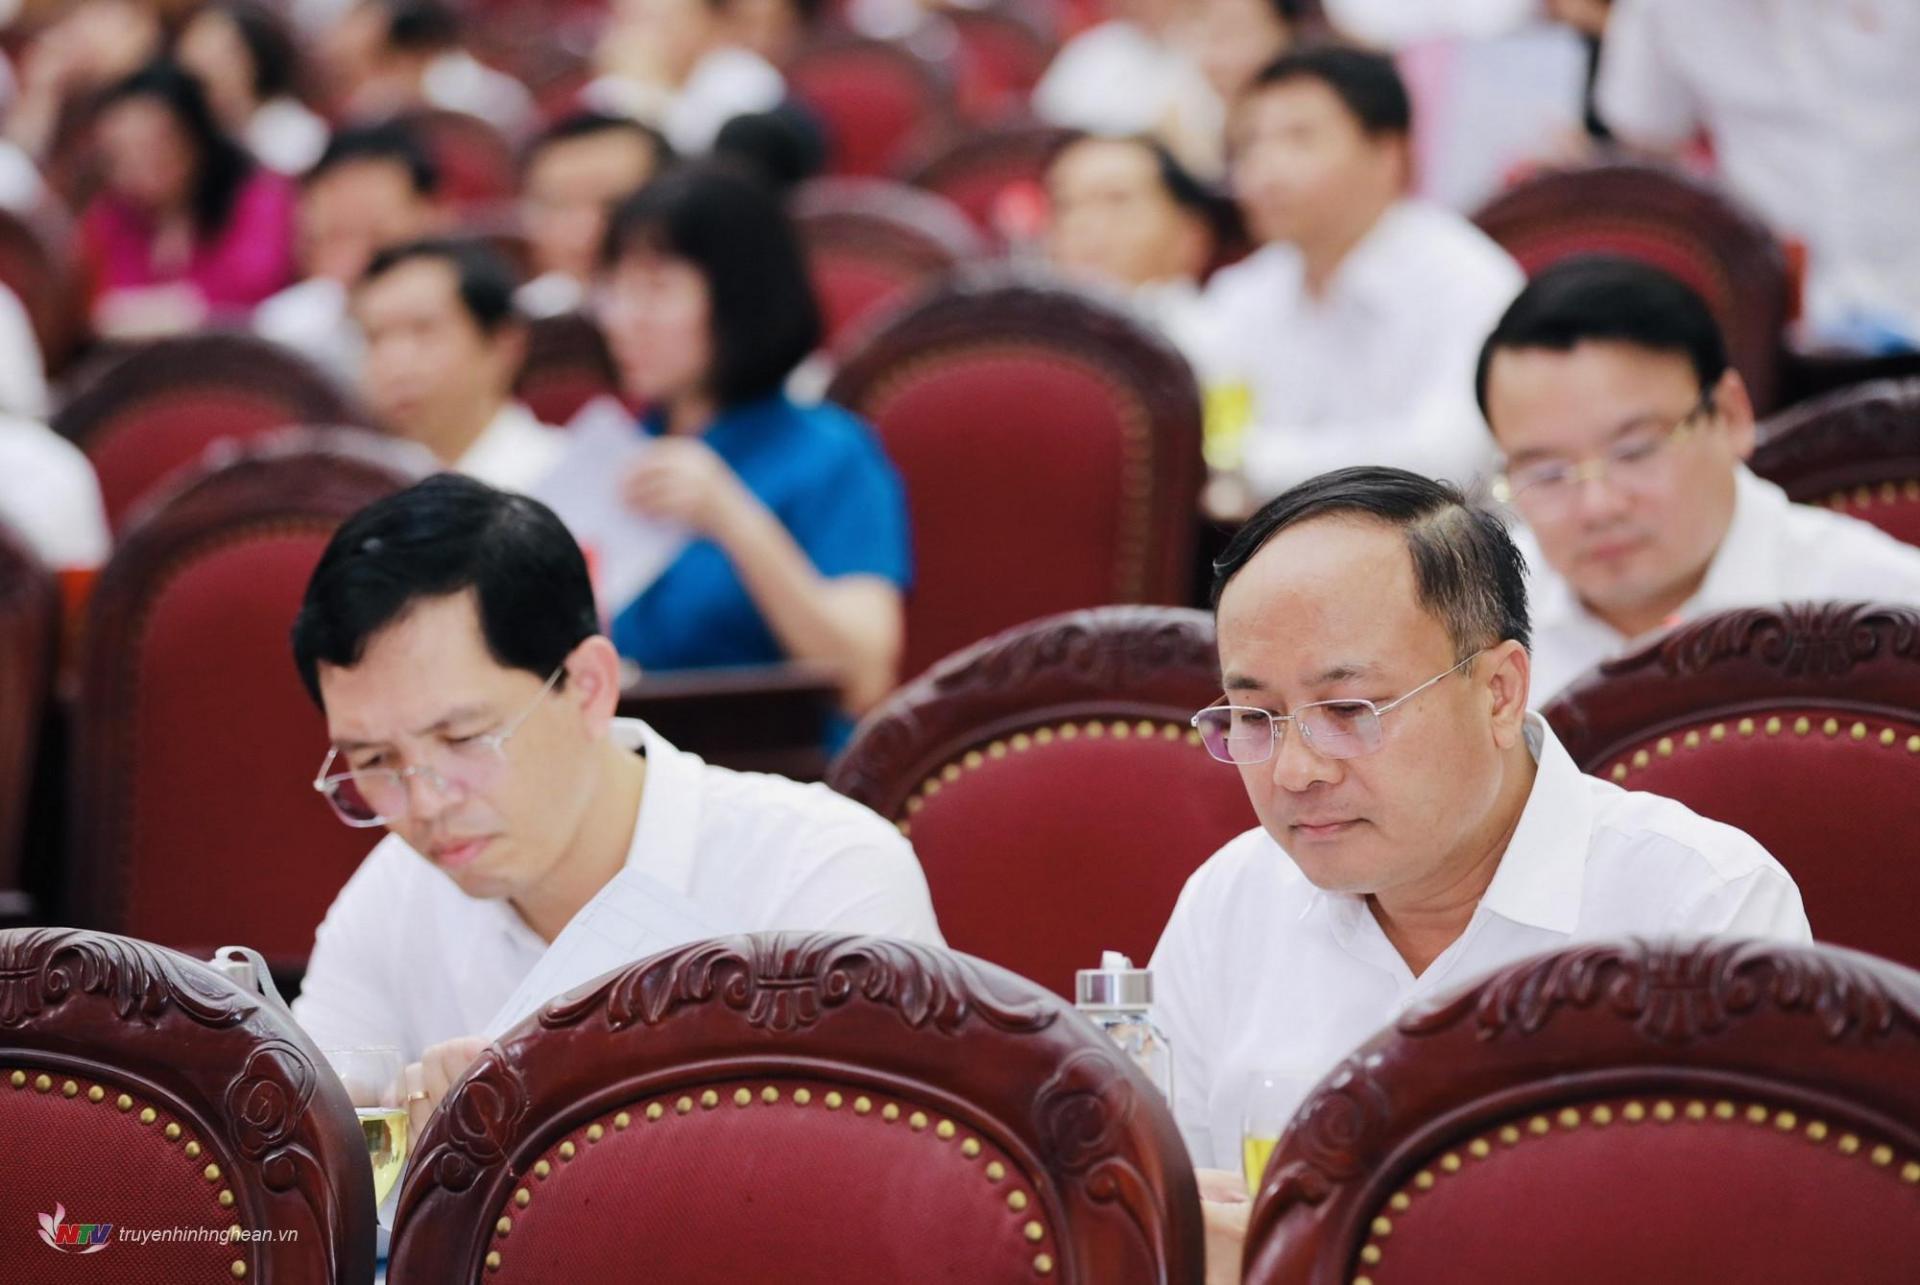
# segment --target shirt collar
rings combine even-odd
[[[1698,590],[1681,612],[1687,618],[1729,607],[1780,600],[1785,595],[1779,583],[1779,561],[1775,555],[1774,537],[1787,519],[1789,501],[1782,490],[1741,466],[1736,466],[1733,515]]]
[[[704,762],[693,754],[679,750],[638,719],[614,719],[610,730],[615,743],[644,754],[648,765],[627,864],[683,895],[690,892],[702,809]]]
[[[1592,822],[1591,800],[1586,779],[1538,712],[1525,715],[1524,733],[1538,770],[1519,822],[1478,908],[1512,921],[1569,934],[1579,921]],[[1368,913],[1364,897],[1314,888],[1297,918],[1302,921],[1314,916],[1327,924],[1339,942],[1350,945]]]
[[[1522,815],[1479,906],[1512,921],[1562,933],[1572,933],[1579,920],[1592,827],[1592,803],[1588,782],[1540,714],[1529,712],[1525,717],[1524,733],[1537,765],[1535,779]]]
[[[1402,229],[1408,218],[1408,202],[1401,201],[1387,208],[1359,241],[1348,251],[1335,270],[1326,293],[1326,301],[1338,300],[1367,306],[1399,307],[1404,301],[1405,281],[1405,258],[1398,253]]]

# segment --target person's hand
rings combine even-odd
[[[748,494],[726,462],[699,440],[670,437],[653,443],[632,466],[622,481],[623,500],[638,513],[659,520],[679,523],[709,538],[720,538]]]
[[[486,1039],[468,1036],[458,1038],[427,1048],[420,1061],[406,1066],[403,1076],[406,1108],[409,1116],[409,1137],[418,1138],[424,1129],[427,1121],[454,1084],[489,1045]]]
[[[1206,1285],[1239,1285],[1244,1244],[1252,1207],[1242,1175],[1221,1170],[1201,1169],[1196,1172],[1204,1215],[1206,1258]]]

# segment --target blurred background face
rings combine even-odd
[[[1223,102],[1237,101],[1259,70],[1285,51],[1290,43],[1290,33],[1271,0],[1203,0],[1198,11],[1197,55],[1202,71]]]
[[[206,10],[194,18],[181,34],[174,55],[181,65],[202,83],[215,114],[229,132],[239,133],[245,127],[257,106],[254,89],[257,73],[250,50],[230,17],[216,10]]]
[[[554,869],[578,828],[593,789],[592,744],[573,683],[539,698],[544,677],[499,665],[487,649],[472,591],[420,602],[368,641],[360,662],[350,668],[321,664],[317,674],[330,735],[351,770],[445,762],[451,742],[496,732],[531,705],[532,711],[505,745],[505,759],[483,790],[439,792],[419,774],[412,778],[408,815],[389,827],[451,878],[470,897],[513,897],[536,885]]]
[[[602,296],[601,321],[630,395],[644,403],[659,405],[705,389],[714,360],[710,291],[702,274],[691,262],[671,256],[644,252],[623,256],[609,272]]]
[[[104,112],[97,123],[96,135],[106,186],[119,197],[142,210],[158,213],[182,210],[190,204],[199,161],[187,133],[168,106],[153,98],[135,97],[116,102]]]
[[[409,168],[394,160],[366,159],[345,161],[308,182],[303,192],[300,209],[301,260],[310,276],[348,283],[356,281],[379,250],[437,232],[443,222],[438,205],[415,190]]]
[[[708,0],[615,0],[614,11],[618,39],[645,47],[649,62],[669,84],[681,84],[708,50],[723,37],[724,31],[722,16]]]
[[[1055,266],[1069,276],[1131,287],[1168,279],[1197,279],[1205,268],[1211,249],[1207,228],[1199,218],[1177,204],[1163,183],[1157,158],[1146,148],[1128,141],[1092,139],[1073,144],[1058,157],[1046,175],[1052,214],[1049,254]]]
[[[1404,138],[1370,137],[1336,92],[1322,81],[1304,77],[1255,90],[1240,104],[1232,126],[1233,183],[1251,230],[1260,241],[1311,245],[1349,241],[1363,234],[1404,189],[1407,150]]]
[[[1424,883],[1481,828],[1497,802],[1502,770],[1483,658],[1389,713],[1383,721],[1384,743],[1373,755],[1343,760],[1325,758],[1309,747],[1291,724],[1268,761],[1239,767],[1251,802],[1265,829],[1318,888],[1357,894],[1389,892]],[[1282,714],[1311,701],[1359,697],[1383,704],[1411,690],[1461,659],[1443,625],[1421,607],[1403,532],[1372,520],[1340,515],[1308,520],[1273,537],[1229,583],[1217,611],[1218,645],[1229,701]]]
[[[655,172],[655,154],[650,142],[629,131],[610,131],[546,144],[527,168],[521,214],[531,248],[536,273],[558,272],[583,282],[593,276],[612,205],[644,184]]]
[[[520,356],[517,332],[506,326],[495,336],[483,332],[461,299],[456,268],[441,259],[425,258],[405,261],[358,288],[354,311],[366,339],[365,392],[371,406],[396,431],[433,449],[443,462],[452,465],[507,398]]]
[[[1670,442],[1664,434],[1699,405],[1702,391],[1690,360],[1682,353],[1658,352],[1618,342],[1585,342],[1565,352],[1542,349],[1499,350],[1490,365],[1487,384],[1488,419],[1511,474],[1542,463],[1578,464],[1632,444],[1658,444],[1644,464],[1572,485],[1569,495],[1542,500],[1536,487],[1514,498],[1553,569],[1569,581],[1585,604],[1604,615],[1669,614],[1697,588],[1732,519],[1736,466],[1752,451],[1754,432],[1752,410],[1738,376],[1730,371],[1715,388],[1715,410],[1692,421],[1692,431]]]

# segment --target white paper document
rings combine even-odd
[[[622,869],[571,921],[489,1023],[483,1035],[494,1040],[555,997],[611,971],[677,945],[719,935],[724,931],[686,896],[629,866]]]
[[[621,481],[634,462],[653,446],[653,440],[636,429],[629,412],[611,397],[601,397],[585,406],[566,429],[567,448],[553,468],[526,493],[551,507],[573,534],[588,558],[603,620],[625,607],[672,563],[687,543],[690,535],[683,526],[645,518],[628,507],[620,495]]]

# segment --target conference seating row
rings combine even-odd
[[[978,959],[883,938],[758,933],[687,944],[624,967],[553,1001],[486,1049],[411,1142],[386,1279],[397,1285],[625,1278],[634,1263],[681,1285],[778,1278],[800,1285],[871,1281],[1200,1285],[1203,1224],[1192,1160],[1158,1091],[1093,1025],[1037,984]],[[1920,1172],[1920,972],[1836,947],[1737,941],[1621,941],[1588,944],[1524,960],[1407,1013],[1341,1062],[1302,1103],[1261,1176],[1243,1257],[1247,1285],[1510,1281],[1520,1285],[1834,1279],[1862,1285],[1905,1282],[1920,1243],[1913,1207]],[[0,1260],[48,1285],[99,1279],[81,1244],[137,1255],[143,1280],[365,1285],[374,1275],[374,1196],[367,1142],[343,1084],[283,1008],[194,959],[135,939],[63,929],[0,930],[0,1142],[23,1180],[0,1184],[0,1222],[22,1229]],[[111,1240],[154,1226],[195,1233],[134,1245]],[[48,1248],[28,1242],[36,1218]]]

